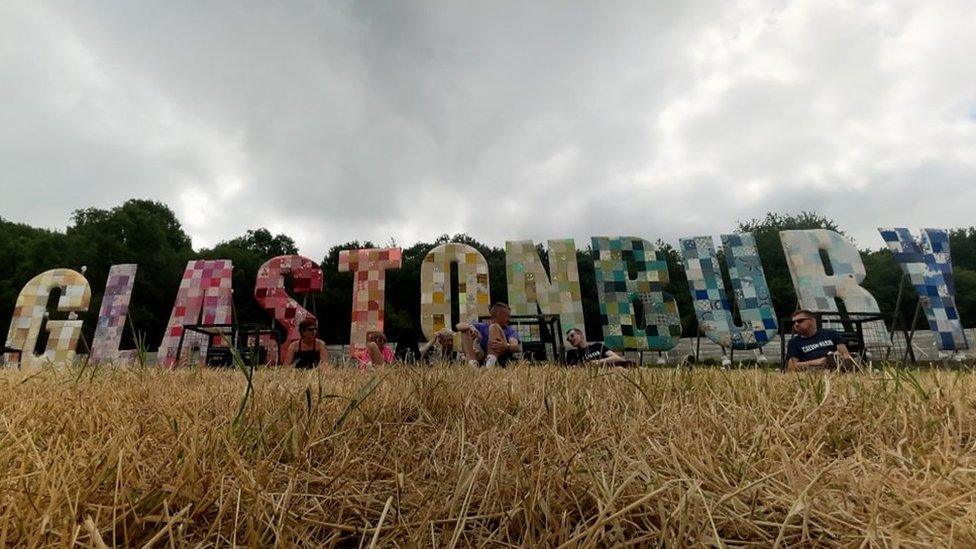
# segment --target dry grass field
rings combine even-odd
[[[976,536],[976,375],[967,373],[886,371],[853,375],[781,374],[777,372],[650,369],[611,371],[518,366],[507,370],[475,371],[464,368],[406,368],[370,371],[334,370],[324,372],[258,371],[250,394],[242,371],[115,368],[0,372],[0,546],[266,546],[279,545],[404,546],[809,545],[975,546]]]

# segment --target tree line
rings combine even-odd
[[[75,211],[65,231],[54,231],[0,220],[0,335],[6,336],[19,289],[34,276],[50,268],[87,268],[85,274],[92,286],[91,308],[80,317],[86,320],[84,334],[90,342],[109,267],[118,263],[135,263],[139,265],[129,314],[137,331],[144,333],[149,349],[157,348],[167,323],[186,262],[192,258],[233,260],[234,320],[268,325],[272,319],[253,298],[257,269],[274,256],[299,253],[293,239],[261,228],[205,249],[196,250],[172,210],[163,203],[134,199],[112,209],[89,208]],[[417,243],[403,249],[403,268],[386,272],[386,333],[391,341],[412,342],[424,339],[419,326],[421,263],[428,252],[438,244],[451,241],[469,244],[482,252],[489,265],[491,299],[507,302],[505,249],[482,243],[467,235],[443,235],[432,242]],[[751,232],[755,237],[777,313],[785,317],[796,307],[796,297],[779,237],[780,230],[825,228],[842,232],[832,220],[813,211],[796,214],[767,213],[765,217],[736,223],[735,232]],[[309,297],[306,305],[320,320],[320,335],[329,343],[348,343],[351,318],[353,274],[338,272],[339,252],[346,249],[378,247],[373,241],[354,241],[333,246],[320,261],[326,278],[323,292]],[[965,327],[976,326],[976,227],[951,229],[950,236],[959,310]],[[902,273],[886,248],[860,250],[868,275],[863,284],[877,299],[883,315],[890,319],[896,305]],[[697,334],[697,326],[680,254],[672,244],[658,241],[658,245],[669,266],[670,281],[665,289],[677,298],[685,337]],[[576,242],[586,329],[593,341],[602,338],[595,272],[588,242]],[[902,327],[911,321],[916,301],[914,290],[905,283],[900,319]],[[537,245],[545,265],[549,261],[542,242]],[[52,298],[50,318],[61,318],[67,314],[55,312]],[[132,346],[132,335],[127,329],[123,345]]]

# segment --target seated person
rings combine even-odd
[[[282,364],[286,366],[293,366],[298,369],[313,369],[318,366],[325,366],[327,362],[327,349],[325,343],[317,337],[317,321],[313,318],[306,318],[299,323],[299,339],[291,343],[287,346]]]
[[[617,365],[621,366],[629,364],[627,360],[606,347],[603,342],[588,343],[582,331],[577,328],[571,328],[567,333],[567,341],[572,348],[566,351],[566,365],[573,365],[592,364],[599,365]]]
[[[419,360],[431,363],[436,362],[451,362],[456,359],[457,353],[454,348],[454,333],[448,328],[444,328],[436,333],[434,338],[419,348]]]
[[[514,353],[520,351],[520,345],[517,333],[514,327],[509,325],[511,310],[507,304],[499,302],[492,305],[489,310],[491,318],[488,322],[460,323],[456,326],[457,330],[462,333],[462,345],[464,354],[468,361],[469,365],[476,367],[482,365],[487,368],[497,365],[504,366],[514,357]]]
[[[794,335],[788,343],[786,355],[787,362],[786,367],[787,371],[800,371],[814,369],[833,369],[851,359],[851,355],[842,337],[838,332],[828,329],[819,329],[815,316],[812,312],[802,309],[792,313],[792,322]]]
[[[360,362],[360,367],[387,365],[394,361],[394,355],[393,351],[387,344],[387,340],[385,336],[382,332],[375,331],[367,332],[367,345],[356,353],[356,357]]]

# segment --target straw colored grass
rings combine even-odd
[[[507,370],[477,371],[464,368],[406,368],[371,371],[333,370],[325,372],[259,371],[242,409],[246,380],[241,371],[120,369],[0,372],[0,546],[181,546],[364,545],[460,546],[721,545],[976,545],[976,376],[960,372],[905,373],[896,370],[854,375],[781,374],[777,372],[649,369],[613,371],[518,366]]]

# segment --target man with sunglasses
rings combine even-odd
[[[800,371],[814,369],[833,369],[851,359],[851,355],[841,335],[837,331],[826,329],[819,329],[814,313],[802,309],[792,313],[792,324],[794,335],[788,343],[786,357],[787,361],[786,370],[791,371]]]
[[[566,365],[580,365],[589,364],[609,366],[622,366],[627,365],[628,361],[608,348],[601,342],[589,343],[580,328],[571,328],[566,334],[568,342],[572,348],[566,351]]]

